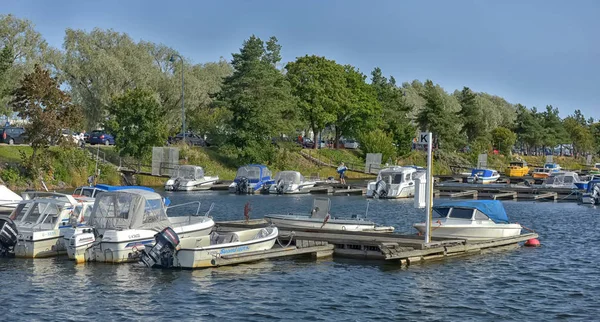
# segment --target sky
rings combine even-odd
[[[501,96],[510,102],[543,109],[549,104],[559,108],[563,118],[579,108],[586,117],[600,118],[600,43],[597,38],[600,27],[600,1],[592,0],[562,1],[554,0],[502,1],[468,0],[443,1],[373,0],[275,0],[167,1],[109,0],[97,1],[37,0],[1,0],[0,14],[12,14],[32,21],[51,46],[61,48],[66,28],[90,30],[96,27],[128,33],[134,39],[162,43],[175,49],[195,64],[231,58],[231,53],[237,52],[245,39],[254,34],[265,40],[275,35],[282,46],[283,63],[307,54],[324,56],[339,63],[354,65],[369,77],[373,67],[380,67],[385,75],[395,77],[398,82],[431,79],[449,92],[467,86],[474,90]]]

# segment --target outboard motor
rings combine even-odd
[[[176,247],[179,245],[180,241],[178,236],[172,228],[168,227],[155,235],[155,245],[148,251],[144,250],[142,253],[141,260],[146,266],[150,268],[156,265],[167,268],[173,266],[174,254]]]
[[[386,198],[388,193],[388,186],[386,182],[382,179],[382,180],[377,181],[374,192],[373,196],[377,198]]]
[[[0,217],[0,257],[5,257],[11,254],[18,240],[18,232],[17,227],[11,219],[7,217]]]
[[[596,184],[595,184],[593,189],[592,198],[592,204],[596,205],[600,203],[599,201],[600,197],[600,185]]]
[[[277,194],[283,194],[285,187],[285,182],[283,180],[279,180],[276,187]]]
[[[248,192],[249,185],[249,181],[247,177],[241,177],[236,187],[237,191],[237,193],[242,194],[247,194]]]

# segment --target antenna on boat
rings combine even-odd
[[[205,214],[205,215],[203,216],[208,217],[209,213],[210,214],[214,207],[215,203],[214,202],[212,203],[211,204],[208,210]]]
[[[367,199],[367,203],[365,215],[365,220],[368,216],[368,213],[369,209],[370,201],[371,200]]]

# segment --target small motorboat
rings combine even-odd
[[[513,161],[509,163],[509,167],[505,169],[505,175],[508,177],[522,177],[528,174],[530,169],[529,168],[526,161],[522,160],[516,160],[518,161]]]
[[[85,215],[89,213],[93,205],[93,201],[87,200],[77,200],[71,195],[47,192],[25,192],[21,201],[9,218],[15,223],[18,234],[18,240],[14,248],[15,257],[33,258],[57,256],[66,253],[66,246],[64,242],[63,235],[74,226],[82,225],[85,219]]]
[[[133,189],[128,189],[110,192],[105,192],[97,195],[91,215],[86,226],[76,228],[67,246],[68,257],[79,263],[87,261],[95,261],[116,263],[137,261],[139,253],[143,246],[154,243],[154,235],[167,227],[171,227],[180,237],[199,236],[208,235],[214,226],[214,221],[208,215],[202,216],[190,216],[168,217],[166,213],[167,208],[164,204],[163,198],[159,194],[145,190]],[[201,204],[197,201],[198,207],[198,211]]]
[[[497,181],[500,177],[499,173],[495,170],[487,169],[473,169],[469,177],[467,177],[467,181],[468,183],[483,184],[487,184],[492,183]]]
[[[265,165],[251,164],[240,167],[237,172],[235,179],[228,188],[230,193],[245,194],[249,194],[258,193],[264,190],[267,191],[270,186],[275,182],[272,178],[271,172]]]
[[[18,203],[22,200],[22,197],[8,188],[4,185],[0,185],[0,213],[9,214],[16,208]]]
[[[549,188],[558,188],[581,189],[587,189],[587,182],[581,181],[577,173],[573,172],[560,172],[556,173],[553,173],[548,177],[542,187]]]
[[[410,166],[404,167],[395,166],[382,169],[378,174],[376,181],[368,182],[366,196],[376,198],[405,198],[414,196],[415,186],[415,180],[418,176],[425,180],[425,170]]]
[[[394,227],[379,227],[373,222],[358,217],[352,218],[335,218],[330,215],[331,200],[328,198],[315,198],[312,209],[310,214],[273,214],[265,215],[264,218],[273,225],[281,228],[300,229],[314,229],[335,230],[358,231],[393,231]]]
[[[193,165],[180,165],[174,169],[173,174],[169,180],[165,184],[165,190],[170,191],[183,191],[204,190],[208,190],[214,184],[218,182],[219,178],[218,176],[206,176],[202,167]]]
[[[497,200],[474,200],[470,201],[448,200],[443,200],[433,206],[433,213],[439,215],[441,218],[431,224],[431,237],[437,237],[473,240],[486,240],[507,237],[511,237],[521,235],[522,225],[514,223],[509,223],[508,217],[504,208],[501,202]],[[425,233],[426,227],[425,223],[418,223],[413,225],[420,233]]]
[[[116,186],[105,184],[98,184],[91,186],[82,186],[75,189],[72,196],[79,197],[88,197],[95,198],[98,193],[105,192],[110,192],[117,191],[134,189],[141,190],[145,190],[151,192],[156,192],[153,188],[142,186]],[[166,206],[170,206],[170,199],[165,197],[164,200]]]
[[[544,179],[548,178],[551,174],[555,173],[559,173],[562,169],[560,165],[555,163],[546,163],[543,168],[535,168],[533,172],[532,173],[532,177],[535,179]]]
[[[309,193],[311,188],[315,186],[316,182],[307,180],[297,171],[281,171],[276,175],[274,179],[275,183],[270,186],[269,191],[270,194],[290,194]]]
[[[216,259],[225,255],[234,255],[267,250],[272,249],[278,236],[278,231],[277,227],[266,227],[261,228],[224,233],[213,232],[209,235],[200,237],[189,237],[180,239],[174,231],[167,229],[156,235],[156,241],[154,245],[145,248],[140,259],[147,267],[178,268],[186,268],[188,269],[218,266]]]
[[[600,179],[596,179],[594,180],[590,180],[588,183],[587,187],[586,192],[583,193],[581,198],[581,202],[585,204],[590,204],[595,205],[600,204]]]

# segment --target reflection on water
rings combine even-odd
[[[399,264],[348,259],[286,259],[191,271],[181,270],[150,270],[138,265],[119,265],[96,263],[76,265],[64,258],[32,260],[22,259],[0,259],[0,300],[4,319],[144,320],[148,319],[219,320],[361,320],[458,320],[575,319],[593,320],[600,309],[600,282],[596,277],[599,238],[599,209],[568,203],[505,202],[505,206],[512,219],[540,233],[543,247],[538,249],[521,248],[517,250],[445,260],[403,268]],[[215,201],[212,217],[217,221],[242,219],[244,203],[251,201],[253,219],[268,213],[309,212],[314,197],[309,195],[279,196],[238,196],[215,192],[191,192],[187,193],[166,193],[174,204],[202,200],[202,213]],[[394,225],[399,232],[415,233],[411,223],[424,220],[424,212],[412,208],[412,200],[370,200],[368,218],[384,225]],[[337,216],[365,215],[367,201],[361,196],[332,197],[332,215]],[[195,207],[175,208],[173,215],[195,213]]]

